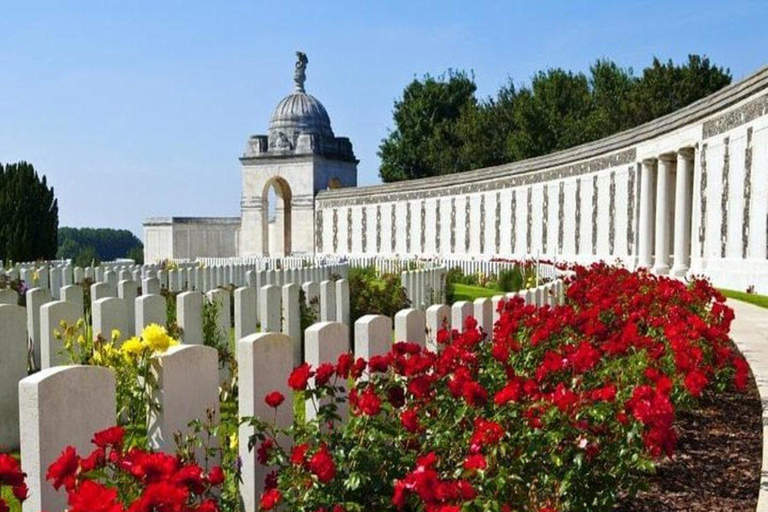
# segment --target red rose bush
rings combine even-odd
[[[747,385],[748,367],[727,336],[733,315],[721,295],[705,281],[682,282],[604,265],[574,268],[574,276],[568,279],[565,304],[555,307],[526,305],[519,299],[502,302],[493,333],[484,333],[470,317],[461,330],[437,332],[438,352],[432,352],[407,341],[396,343],[390,352],[364,361],[347,354],[313,369],[307,363],[293,370],[288,384],[314,405],[318,419],[307,422],[297,420],[289,429],[278,429],[266,419],[252,419],[256,434],[251,439],[260,463],[275,469],[267,478],[260,505],[262,510],[342,511],[385,510],[441,512],[464,511],[500,511],[537,512],[610,510],[620,492],[633,492],[642,473],[652,469],[656,460],[674,455],[676,410],[692,406],[705,389]],[[272,393],[264,398],[271,407],[282,407],[282,395]],[[338,405],[347,402],[348,418],[341,418]]]
[[[220,467],[214,467],[207,473],[193,461],[185,460],[179,456],[153,452],[137,448],[125,449],[124,444],[124,430],[119,426],[94,434],[93,442],[95,449],[87,456],[80,456],[73,447],[67,447],[49,468],[46,477],[57,490],[63,488],[67,494],[69,512],[219,512],[219,487],[224,481],[224,474]]]
[[[26,474],[22,472],[18,460],[9,454],[0,453],[0,491],[5,487],[10,488],[13,496],[19,503],[23,503],[26,499],[28,495],[28,489],[25,482]],[[2,498],[2,493],[0,492],[0,512],[9,512],[10,508],[9,504]]]

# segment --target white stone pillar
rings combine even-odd
[[[663,275],[669,273],[670,239],[671,219],[669,213],[670,197],[670,193],[674,185],[672,180],[675,167],[675,157],[671,155],[662,155],[659,159],[656,193],[655,239],[655,260],[653,270],[656,274]]]
[[[651,268],[653,263],[653,259],[655,220],[655,186],[657,167],[657,163],[656,159],[647,159],[642,162],[641,178],[639,220],[638,253],[638,267],[647,268]]]
[[[671,274],[678,277],[684,277],[688,270],[690,265],[692,202],[692,182],[694,162],[694,150],[690,148],[682,148],[677,155],[677,162],[675,196],[674,225],[674,251],[673,266]]]

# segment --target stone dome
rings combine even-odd
[[[314,97],[302,91],[297,91],[282,99],[273,112],[269,125],[269,132],[270,140],[275,140],[281,132],[290,141],[295,141],[297,136],[303,134],[319,135],[329,137],[334,137],[329,116],[324,106]]]

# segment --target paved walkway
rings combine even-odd
[[[738,347],[747,360],[755,377],[761,399],[763,412],[763,460],[761,474],[760,489],[757,508],[757,512],[768,512],[768,309],[763,308],[736,300],[730,299],[726,302],[735,311],[735,317],[731,329],[731,336]]]

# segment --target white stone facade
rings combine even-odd
[[[293,253],[324,255],[416,255],[420,256],[521,257],[539,256],[560,261],[620,261],[632,268],[643,266],[661,274],[709,276],[717,286],[741,289],[754,285],[757,292],[768,293],[768,111],[768,68],[685,108],[641,126],[601,140],[542,157],[459,174],[367,187],[356,187],[356,163],[348,139],[333,137],[325,110],[312,96],[297,92],[283,100],[273,116],[269,135],[251,137],[243,159],[242,225],[237,240],[219,248],[219,255],[281,255]],[[148,262],[164,257],[191,258],[204,255],[187,243],[187,251],[181,251],[175,225],[148,225],[145,240]],[[272,245],[265,213],[266,192],[274,184],[278,197]]]

